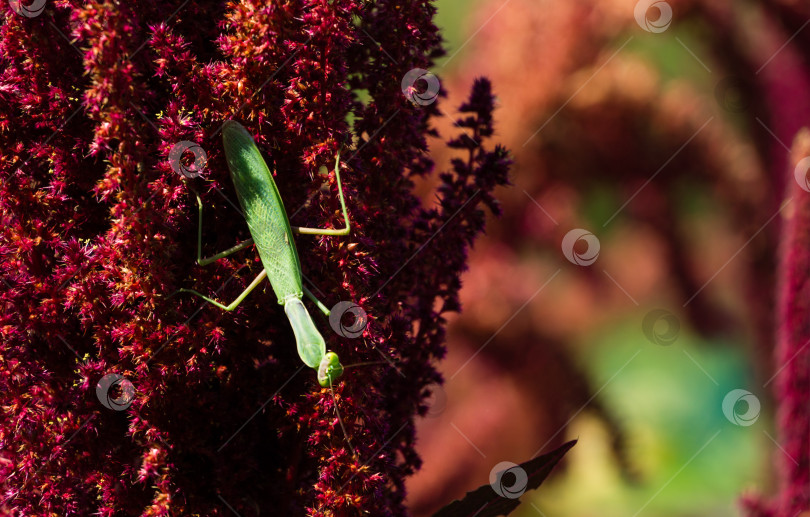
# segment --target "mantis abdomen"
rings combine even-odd
[[[318,369],[326,353],[325,342],[301,300],[303,293],[300,264],[291,229],[280,195],[270,172],[251,136],[238,122],[228,121],[223,126],[223,139],[226,157],[237,195],[253,239],[272,287],[290,322],[294,332],[299,355],[308,367]]]
[[[288,299],[300,299],[303,294],[300,264],[291,229],[282,201],[270,171],[262,157],[251,136],[243,126],[233,121],[227,121],[223,128],[223,139],[227,162],[239,201],[244,213],[251,234],[271,284],[280,304],[284,305]]]

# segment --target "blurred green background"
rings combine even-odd
[[[704,306],[684,308],[689,287],[678,293],[671,263],[658,267],[657,278],[625,291],[627,275],[610,274],[622,261],[633,262],[649,248],[657,258],[669,254],[644,224],[643,214],[624,214],[603,230],[603,224],[655,168],[626,164],[640,169],[639,178],[595,173],[579,177],[547,158],[568,152],[554,148],[555,135],[580,142],[583,155],[597,154],[606,164],[614,158],[594,140],[593,152],[577,128],[578,109],[588,113],[587,122],[611,113],[610,92],[591,102],[612,76],[599,65],[642,62],[656,79],[651,95],[666,104],[666,96],[686,90],[695,103],[693,112],[722,124],[721,134],[740,152],[756,153],[758,136],[750,114],[718,106],[718,79],[729,76],[728,67],[711,48],[711,23],[694,16],[684,16],[662,34],[644,32],[626,15],[622,24],[609,20],[612,10],[632,10],[633,3],[618,3],[599,12],[581,6],[583,19],[603,17],[604,33],[595,38],[585,25],[572,38],[592,39],[590,51],[572,45],[571,70],[588,61],[592,65],[576,84],[539,109],[537,99],[521,104],[505,81],[525,82],[530,90],[534,77],[497,72],[508,68],[509,52],[491,49],[515,43],[498,38],[499,31],[521,31],[520,12],[528,3],[478,0],[439,0],[437,21],[446,39],[447,55],[434,68],[450,98],[441,105],[451,117],[473,76],[491,76],[496,94],[510,91],[496,114],[496,142],[505,140],[516,160],[512,191],[503,193],[504,220],[492,220],[488,238],[476,248],[466,280],[465,312],[451,324],[450,360],[443,367],[450,416],[420,424],[420,450],[427,463],[410,484],[410,503],[416,515],[430,515],[439,500],[449,501],[487,482],[487,470],[504,459],[518,463],[529,459],[531,449],[509,430],[476,436],[474,426],[464,427],[461,407],[466,404],[486,422],[495,402],[483,400],[453,374],[504,319],[493,325],[475,322],[477,306],[497,279],[482,279],[498,269],[498,256],[509,258],[504,266],[517,276],[536,270],[539,284],[559,265],[564,274],[526,309],[532,316],[516,320],[517,331],[504,331],[480,357],[487,377],[507,378],[524,356],[533,373],[512,378],[509,385],[517,392],[532,392],[538,415],[515,414],[515,420],[538,420],[535,448],[547,441],[580,440],[541,489],[525,494],[515,515],[568,517],[657,516],[672,517],[741,515],[739,498],[749,489],[767,493],[772,487],[773,411],[758,345],[746,300],[762,248],[757,243],[739,256],[734,253],[753,231],[736,219],[747,194],[727,199],[717,193],[717,180],[701,178],[701,161],[715,148],[675,162],[661,174],[669,177],[659,190],[667,196],[676,235],[687,235],[688,258],[706,263],[694,273],[697,288],[715,272],[718,279],[699,295],[729,319],[715,326],[698,322]],[[570,199],[568,220],[598,230],[604,261],[589,275],[559,259],[559,236],[569,229],[558,214]],[[521,354],[544,346],[542,341],[556,341],[588,385],[588,393],[609,418],[569,399],[564,377],[555,389],[543,380],[555,366]],[[752,391],[762,403],[762,413],[753,426],[734,425],[721,410],[725,395],[738,387]],[[681,323],[676,342],[669,346],[653,345],[640,330],[646,314],[660,306],[672,311]],[[583,305],[592,315],[588,325],[568,324],[546,329],[543,322]],[[530,132],[517,135],[509,121],[529,119],[533,109],[539,112],[526,127],[550,123],[536,139],[521,145]],[[685,140],[679,135],[667,151],[651,152],[650,164],[660,164]],[[596,291],[576,302],[560,302],[559,313],[545,311],[571,292]],[[529,201],[539,201],[556,227],[546,220],[535,230],[526,218],[545,218]],[[458,442],[459,457],[434,458],[450,442]],[[455,461],[471,474],[462,479],[449,465]],[[525,68],[541,67],[546,46],[536,54],[540,64],[525,61]],[[615,130],[635,124],[623,113]],[[657,131],[654,119],[641,133]],[[596,118],[587,109],[601,102]],[[741,263],[725,269],[729,256]],[[545,414],[558,415],[543,428]],[[534,37],[542,37],[544,26],[536,26]],[[560,23],[551,12],[549,24]],[[550,87],[537,81],[538,90]]]

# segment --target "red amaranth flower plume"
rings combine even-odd
[[[401,80],[411,69],[427,69],[442,52],[430,1],[309,0],[284,2],[183,3],[54,2],[31,18],[6,10],[0,33],[0,242],[3,310],[0,314],[0,389],[5,394],[0,417],[1,509],[13,515],[230,515],[233,508],[241,515],[404,515],[404,479],[418,467],[412,420],[424,412],[428,386],[441,380],[431,363],[444,355],[444,312],[460,309],[457,296],[469,246],[484,227],[484,207],[498,211],[492,189],[506,183],[509,160],[504,148],[485,149],[482,142],[492,135],[493,97],[487,80],[478,80],[457,124],[462,134],[448,143],[463,154],[441,178],[436,208],[422,208],[412,178],[432,173],[433,164],[425,153],[432,118],[439,113],[435,99],[414,103],[403,93]],[[225,313],[194,298],[168,295],[185,286],[231,300],[262,269],[252,248],[204,268],[196,266],[196,207],[191,188],[201,191],[206,210],[202,242],[209,255],[248,237],[246,225],[229,203],[235,198],[220,144],[220,124],[231,117],[247,125],[267,157],[294,225],[325,226],[342,222],[332,178],[316,174],[343,150],[344,185],[353,230],[350,238],[301,236],[296,242],[309,287],[328,304],[351,299],[370,316],[361,338],[342,338],[319,320],[329,348],[340,352],[343,363],[383,362],[349,369],[333,393],[319,388],[311,371],[302,369],[289,325],[270,291],[255,290],[236,312]],[[203,178],[184,179],[167,160],[173,147],[181,141],[196,142],[208,160]],[[340,427],[338,409],[352,447]]]
[[[781,259],[778,319],[779,325],[775,358],[780,366],[768,382],[773,381],[779,402],[778,415],[778,438],[781,444],[775,459],[779,476],[779,493],[770,501],[755,493],[747,493],[742,501],[750,517],[788,517],[800,514],[810,506],[810,407],[810,348],[810,332],[807,321],[807,312],[810,305],[810,290],[806,279],[810,260],[810,194],[806,178],[808,168],[807,161],[810,156],[810,130],[805,128],[797,133],[792,148],[785,203],[786,213],[780,246]]]

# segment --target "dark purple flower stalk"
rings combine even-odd
[[[757,517],[793,517],[810,508],[810,345],[810,285],[807,280],[810,267],[810,193],[795,180],[794,172],[797,168],[806,174],[808,165],[802,163],[810,154],[810,131],[803,129],[797,134],[793,147],[787,194],[784,223],[782,229],[779,308],[777,313],[779,325],[775,359],[777,367],[773,380],[777,399],[779,403],[777,417],[780,450],[775,458],[779,475],[779,492],[772,502],[764,502],[752,495],[743,499],[751,515]]]
[[[782,489],[778,503],[778,515],[787,517],[810,509],[810,346],[810,285],[807,280],[810,269],[810,193],[799,187],[798,182],[791,182],[791,194],[794,203],[783,229],[781,273],[780,327],[776,353],[776,363],[781,368],[776,373],[776,390],[780,403],[778,417],[781,443],[786,456],[777,456],[780,466]],[[810,132],[806,128],[798,134],[794,148],[794,167],[800,160],[810,156]]]
[[[243,515],[404,515],[404,481],[421,463],[414,451],[414,416],[424,413],[429,386],[441,380],[432,363],[444,355],[444,312],[460,309],[457,296],[469,246],[484,227],[484,207],[499,210],[491,190],[505,183],[509,161],[505,149],[485,150],[482,142],[492,135],[493,97],[487,80],[478,80],[458,124],[461,135],[448,143],[463,154],[441,178],[437,208],[421,208],[411,177],[431,174],[434,165],[424,152],[437,104],[414,105],[402,92],[401,79],[413,68],[427,68],[442,52],[430,2],[314,0],[264,3],[49,3],[41,14],[29,18],[7,10],[0,31],[0,277],[0,393],[0,468],[2,511],[12,515],[231,515],[230,507]],[[370,323],[360,339],[341,338],[322,317],[316,323],[344,363],[382,362],[350,369],[333,393],[319,388],[310,369],[301,369],[288,322],[270,290],[258,289],[234,313],[224,313],[189,296],[168,297],[180,287],[192,287],[231,301],[262,268],[252,248],[204,268],[196,266],[196,207],[191,188],[201,192],[206,207],[203,237],[205,254],[211,255],[249,236],[244,222],[224,198],[236,200],[221,151],[219,127],[229,117],[242,121],[256,137],[272,169],[294,225],[319,226],[342,223],[333,179],[316,175],[342,148],[344,184],[353,229],[350,238],[300,236],[296,241],[309,287],[329,305],[349,299],[368,312]],[[183,180],[167,158],[180,141],[196,141],[208,156],[203,178]],[[96,393],[101,379],[119,379],[104,398]],[[336,418],[337,403],[353,451]],[[127,401],[128,381],[136,394]]]

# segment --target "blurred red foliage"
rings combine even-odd
[[[636,307],[676,300],[686,324],[708,339],[746,343],[761,384],[780,371],[773,402],[780,406],[780,442],[789,455],[775,449],[774,456],[782,483],[774,503],[752,503],[757,497],[744,497],[762,515],[789,517],[809,508],[810,387],[807,380],[810,356],[803,330],[810,314],[810,295],[798,288],[807,276],[801,218],[782,232],[780,218],[801,210],[791,164],[809,152],[802,147],[790,163],[786,150],[801,127],[810,125],[810,30],[804,27],[810,8],[801,2],[667,1],[673,12],[671,31],[687,40],[672,46],[702,74],[697,82],[686,70],[668,71],[645,57],[645,33],[634,18],[635,1],[493,0],[482,2],[468,29],[477,36],[469,41],[446,83],[449,91],[461,91],[477,74],[487,75],[498,87],[498,137],[516,152],[511,188],[497,190],[505,215],[488,223],[487,236],[477,245],[461,296],[464,310],[449,328],[447,398],[460,401],[437,419],[425,421],[420,428],[428,452],[452,447],[454,461],[427,453],[425,466],[410,483],[410,503],[417,514],[426,515],[450,495],[455,497],[486,476],[491,455],[516,460],[561,444],[572,416],[583,410],[597,413],[612,431],[618,460],[629,477],[636,473],[624,447],[621,423],[600,405],[600,397],[576,366],[585,338]],[[570,267],[560,252],[560,242],[570,228],[590,228],[602,239],[598,265],[590,268]],[[697,219],[690,213],[689,202],[701,196],[707,197],[715,216]],[[797,249],[777,271],[779,239],[796,242]],[[458,432],[475,445],[487,444],[485,462]],[[798,287],[777,296],[779,278]],[[563,271],[538,296],[536,292],[557,271]],[[779,324],[784,327],[774,356],[774,337]],[[792,308],[774,312],[778,297]],[[785,195],[794,197],[792,206],[785,208]]]

